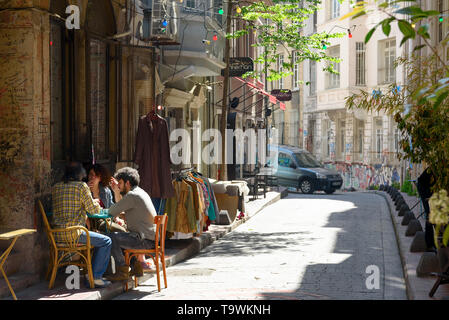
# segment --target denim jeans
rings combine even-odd
[[[112,243],[111,238],[105,235],[95,232],[89,231],[90,238],[90,242],[94,249],[92,265],[93,275],[94,279],[101,279],[107,268],[110,260]],[[80,236],[79,243],[86,243],[86,234],[83,232]]]
[[[115,232],[108,234],[111,238],[112,242],[112,246],[111,253],[114,258],[116,267],[127,265],[125,263],[125,259],[123,254],[122,249],[150,249],[154,248],[154,241],[146,239],[141,239],[137,233],[127,232],[126,233],[120,232]]]

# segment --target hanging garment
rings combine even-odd
[[[215,218],[219,211],[218,204],[216,199],[214,191],[212,187],[208,178],[204,178],[206,185],[210,191],[211,196],[211,200],[214,210],[215,214]]]
[[[209,205],[207,212],[208,217],[210,221],[214,221],[216,218],[216,214],[214,206],[212,201],[211,192],[212,187],[210,189],[204,181],[204,180],[195,174],[191,175],[204,186],[207,192],[207,197]]]
[[[139,186],[147,192],[151,197],[167,199],[174,196],[174,189],[171,180],[171,175],[170,166],[171,162],[169,148],[169,139],[167,123],[164,118],[158,116],[152,117],[149,114],[139,119],[138,129],[136,139],[136,144],[134,162],[139,166],[138,170],[140,177],[140,182]]]
[[[167,229],[168,232],[174,232],[191,233],[196,232],[196,219],[194,206],[193,193],[191,186],[184,181],[175,181],[173,183],[175,194],[175,196],[167,199],[166,210],[168,216]]]
[[[190,173],[189,176],[193,179],[200,184],[201,188],[202,188],[205,201],[206,208],[208,209],[210,206],[209,194],[205,184],[204,184],[203,180],[199,178],[192,173]]]

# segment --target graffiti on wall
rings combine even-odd
[[[343,179],[343,189],[348,189],[353,188],[359,190],[366,190],[371,185],[379,185],[386,184],[390,185],[394,182],[400,182],[400,174],[401,170],[397,167],[385,165],[369,165],[358,163],[330,162],[325,164],[325,167],[335,170],[340,173]]]

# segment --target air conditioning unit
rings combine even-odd
[[[178,30],[180,14],[179,15],[180,9],[176,0],[153,0],[151,6],[150,41],[156,42],[160,45],[166,44],[169,45],[174,45],[178,44]]]

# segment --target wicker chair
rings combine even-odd
[[[167,287],[166,266],[165,261],[165,241],[168,215],[159,215],[154,218],[154,222],[156,226],[155,241],[155,249],[127,249],[124,251],[125,255],[125,261],[128,266],[130,265],[130,261],[132,257],[143,254],[148,255],[152,258],[156,268],[157,283],[159,292],[161,291],[160,284],[160,273],[159,260],[161,261],[165,287],[166,289]],[[138,277],[134,275],[135,287],[139,286],[138,285]],[[128,282],[126,282],[126,292],[128,289]]]
[[[46,233],[50,244],[50,260],[46,276],[47,281],[50,274],[51,274],[49,285],[49,289],[53,288],[58,268],[69,265],[76,265],[83,268],[87,271],[89,282],[91,288],[95,288],[92,269],[92,254],[91,252],[93,248],[90,243],[90,238],[87,228],[80,226],[74,226],[62,229],[52,229],[48,221],[46,213],[40,200],[38,200],[38,203],[44,224]],[[85,231],[86,235],[86,243],[79,243],[79,238],[68,240],[62,243],[56,241],[54,235],[55,233],[64,232],[75,232],[78,231]],[[76,261],[71,261],[71,257],[75,255],[79,255],[80,259]]]

